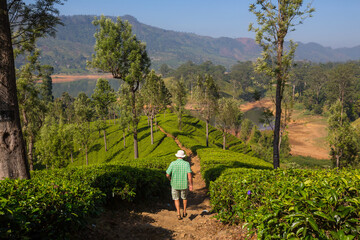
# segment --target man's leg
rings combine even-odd
[[[183,206],[184,210],[183,212],[184,216],[186,213],[187,203],[187,199],[184,200],[183,198]]]
[[[179,200],[174,200],[176,209],[177,211],[177,215],[180,215],[180,200],[178,199]]]

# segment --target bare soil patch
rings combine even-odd
[[[328,145],[326,141],[327,131],[327,125],[323,117],[319,116],[303,116],[301,111],[297,111],[295,110],[291,121],[287,130],[289,134],[289,139],[291,147],[291,154],[298,156],[309,156],[318,159],[329,159],[329,149]],[[240,106],[240,110],[244,112],[254,108],[261,107],[270,109],[274,111],[275,107],[273,101],[270,99],[261,99],[260,101],[252,102],[244,104]]]
[[[109,79],[113,78],[111,74],[97,74],[79,75],[66,75],[61,74],[57,75],[52,75],[52,79],[53,83],[57,83],[70,82],[87,79],[97,80],[99,78],[105,78]]]

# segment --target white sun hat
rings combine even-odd
[[[186,157],[185,152],[182,150],[178,150],[178,152],[174,155],[179,158],[182,158]]]

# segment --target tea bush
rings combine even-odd
[[[217,180],[210,185],[211,204],[218,213],[217,217],[222,221],[232,223],[246,222],[249,230],[256,229],[258,239],[351,239],[360,236],[360,170],[354,170],[256,170],[240,168],[226,170]]]
[[[158,124],[167,132],[178,138],[181,143],[186,147],[191,149],[192,151],[196,153],[198,149],[205,148],[206,146],[206,130],[205,122],[198,119],[189,115],[184,115],[182,118],[182,130],[178,129],[177,115],[167,113],[165,118],[159,114],[158,120]],[[245,153],[252,154],[251,148],[240,140],[234,136],[230,134],[226,134],[227,138],[227,148],[233,151]],[[217,130],[214,126],[209,125],[209,147],[218,148],[222,148],[222,142],[223,140],[221,131]]]
[[[111,198],[116,197],[129,201],[142,201],[158,199],[168,193],[169,183],[165,176],[164,170],[156,169],[137,168],[126,166],[105,164],[86,167],[78,167],[45,171],[34,171],[32,180],[11,180],[7,179],[0,182],[0,239],[24,239],[29,238],[33,239],[42,238],[53,239],[69,237],[69,233],[82,226],[86,217],[100,212],[104,203]]]
[[[229,168],[243,168],[266,169],[272,169],[272,164],[268,163],[261,159],[244,154],[221,149],[217,148],[206,148],[198,150],[198,155],[201,160],[201,173],[207,185],[208,186],[211,181],[215,181],[222,173],[224,171]]]

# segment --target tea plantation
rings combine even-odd
[[[200,158],[202,175],[210,190],[211,203],[218,219],[225,223],[242,224],[248,228],[249,234],[256,234],[258,239],[358,239],[360,231],[360,170],[272,170],[271,164],[253,156],[251,148],[233,136],[227,135],[227,150],[222,150],[222,133],[210,126],[210,148],[205,147],[205,123],[188,115],[183,117],[183,126],[181,132],[177,127],[177,117],[172,113],[157,115],[157,122],[165,131],[176,137],[186,147],[197,153]],[[83,152],[77,151],[73,162],[65,169],[44,170],[32,172],[32,180],[0,180],[0,239],[50,238],[55,239],[71,238],[72,233],[86,225],[86,219],[90,216],[95,216],[101,213],[105,204],[114,201],[133,201],[136,205],[138,201],[160,199],[169,194],[169,182],[165,176],[165,171],[171,161],[175,160],[174,154],[179,148],[174,141],[159,130],[154,132],[154,144],[150,144],[150,129],[145,118],[142,119],[139,125],[139,159],[133,159],[132,134],[125,133],[125,148],[123,141],[123,133],[116,124],[108,121],[107,130],[108,152],[104,148],[104,139],[96,130],[93,134],[93,143],[89,153],[89,166],[85,166],[85,157]]]

